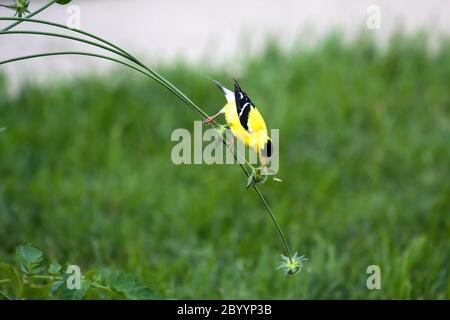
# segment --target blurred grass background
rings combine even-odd
[[[271,221],[252,190],[245,191],[246,180],[238,166],[174,165],[170,159],[172,129],[184,127],[192,131],[194,116],[183,104],[155,83],[120,68],[106,76],[89,75],[68,81],[58,81],[42,84],[24,83],[18,95],[7,94],[8,80],[3,76],[0,86],[0,127],[8,127],[0,136],[0,260],[12,260],[15,245],[30,242],[55,259],[80,265],[82,270],[108,266],[137,275],[166,298],[269,298],[286,299],[391,298],[450,298],[449,270],[450,264],[450,171],[450,40],[443,39],[438,50],[429,54],[426,35],[404,36],[396,34],[385,49],[379,49],[369,37],[361,36],[350,42],[344,42],[338,34],[332,34],[311,49],[299,45],[286,52],[273,42],[258,56],[240,59],[240,82],[267,119],[270,128],[280,128],[280,183],[266,183],[261,187],[287,236],[292,248],[310,259],[302,273],[295,277],[285,277],[275,270],[282,252],[280,242]],[[210,115],[218,110],[225,100],[207,77],[208,75],[229,85],[235,75],[226,71],[178,63],[158,69]],[[366,286],[366,267],[373,264],[380,265],[382,273],[382,289],[370,291]]]

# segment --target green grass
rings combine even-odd
[[[305,49],[300,45],[284,53],[274,43],[258,56],[240,59],[232,69],[239,67],[239,75],[181,63],[159,68],[162,73],[208,113],[215,113],[225,101],[207,75],[229,84],[235,75],[262,112],[271,128],[280,128],[280,183],[265,183],[261,187],[286,234],[292,249],[310,258],[300,276],[285,277],[275,269],[282,253],[278,236],[269,217],[253,191],[245,189],[246,180],[238,166],[173,165],[170,159],[172,129],[184,127],[192,131],[194,115],[188,108],[158,85],[141,76],[119,69],[107,77],[86,76],[70,81],[49,82],[43,85],[24,84],[18,96],[8,95],[6,78],[0,85],[0,127],[8,127],[0,136],[0,260],[12,261],[16,245],[30,242],[55,259],[79,265],[82,270],[106,267],[124,270],[139,277],[165,298],[275,298],[279,299],[396,298],[450,298],[449,270],[450,266],[450,93],[450,41],[445,39],[436,53],[427,53],[425,36],[406,37],[397,35],[383,51],[364,36],[346,44],[333,34],[314,48]],[[366,289],[366,267],[372,264],[380,265],[382,273],[382,290]]]

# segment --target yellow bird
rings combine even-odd
[[[272,142],[267,132],[267,128],[264,120],[261,114],[247,95],[241,88],[237,81],[234,82],[234,92],[226,88],[217,81],[212,80],[222,92],[225,96],[227,102],[223,108],[216,114],[206,119],[203,123],[210,123],[221,114],[224,114],[226,122],[235,137],[259,154],[261,163],[264,165],[268,163],[272,154]]]

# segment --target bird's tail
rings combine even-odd
[[[268,158],[270,158],[272,155],[273,147],[272,142],[270,138],[267,138],[267,140],[264,145],[262,152],[262,155]]]

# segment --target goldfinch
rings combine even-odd
[[[272,154],[272,142],[267,132],[267,128],[264,119],[251,100],[241,88],[237,81],[234,82],[234,92],[226,88],[217,81],[211,79],[222,92],[225,96],[227,102],[223,108],[216,114],[206,119],[203,123],[210,123],[221,114],[224,114],[226,122],[234,136],[246,145],[252,149],[259,155],[261,163],[264,165],[268,163]]]

